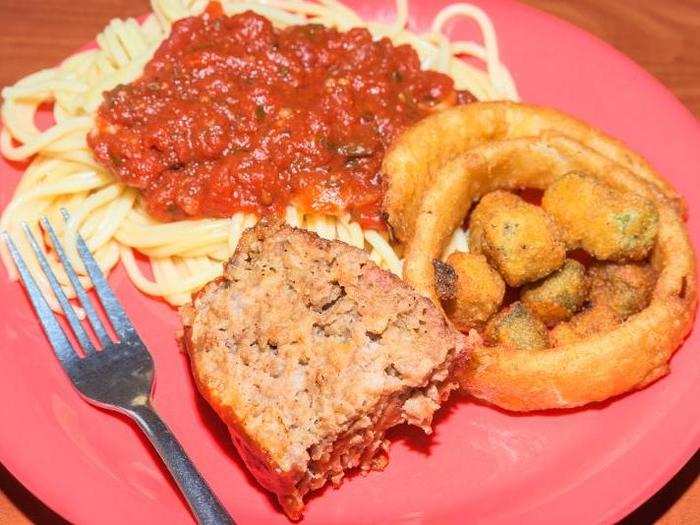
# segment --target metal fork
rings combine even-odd
[[[82,350],[84,357],[78,355],[44,297],[10,235],[6,231],[1,232],[44,330],[58,359],[77,390],[89,403],[130,416],[147,436],[166,465],[185,497],[197,521],[203,524],[234,524],[232,519],[208,486],[168,427],[157,414],[151,403],[154,369],[151,356],[106,280],[83,239],[78,234],[76,248],[119,341],[112,341],[94,306],[91,302],[48,219],[44,216],[40,222],[50,239],[92,327],[100,348],[95,348],[58,281],[37,241],[26,223],[22,224],[24,232]],[[66,210],[61,210],[65,221],[68,217]]]

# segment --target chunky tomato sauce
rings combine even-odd
[[[190,217],[226,217],[240,210],[262,215],[281,214],[290,202],[305,210],[337,214],[347,211],[365,227],[382,228],[381,204],[383,191],[379,165],[390,142],[403,129],[440,107],[474,100],[469,93],[455,90],[450,77],[433,71],[422,71],[415,51],[407,45],[395,47],[385,38],[375,42],[367,30],[358,28],[343,32],[317,25],[300,25],[278,30],[265,18],[251,12],[230,16],[223,15],[219,4],[212,4],[204,15],[178,20],[137,81],[108,91],[98,112],[97,126],[87,139],[98,160],[126,184],[139,188],[150,215],[166,221]]]

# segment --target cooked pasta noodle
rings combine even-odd
[[[68,255],[82,272],[73,243],[77,231],[81,233],[105,273],[121,261],[130,279],[140,291],[177,305],[189,302],[194,291],[221,274],[224,261],[232,254],[244,230],[257,222],[257,216],[240,212],[227,219],[202,219],[160,223],[147,215],[136,191],[117,181],[107,170],[96,162],[85,140],[105,91],[137,79],[160,43],[167,37],[172,22],[204,11],[207,0],[152,0],[153,13],[141,23],[134,19],[112,20],[96,38],[97,48],[76,53],[58,66],[28,76],[2,91],[0,150],[7,160],[30,162],[0,220],[0,226],[12,234],[26,221],[38,236],[40,232],[38,220],[43,214],[52,219],[68,248]],[[354,11],[334,0],[271,0],[239,1],[223,0],[222,5],[226,15],[251,10],[269,18],[277,27],[313,22],[345,30],[364,25],[376,38],[389,37],[395,45],[408,43],[417,51],[422,67],[435,69],[453,77],[457,89],[467,89],[480,100],[506,99],[517,100],[518,94],[508,70],[500,61],[495,30],[488,16],[475,5],[462,3],[450,5],[437,14],[428,33],[422,36],[407,30],[409,11],[407,0],[397,0],[394,23],[364,22]],[[384,233],[363,229],[347,215],[336,217],[303,212],[290,205],[284,214],[287,224],[308,229],[327,239],[337,239],[369,251],[371,260],[400,276],[403,264]],[[459,16],[476,21],[484,41],[451,41],[441,32],[447,20]],[[52,103],[54,124],[42,131],[34,123],[41,104]],[[30,262],[31,269],[54,309],[58,306],[37,263]],[[69,297],[74,294],[51,249],[45,249]],[[466,250],[466,237],[463,230],[456,231],[447,251]],[[146,275],[134,256],[135,249],[149,258],[152,277]],[[4,249],[0,253],[12,279],[18,277]],[[466,55],[484,62],[482,70],[460,59]],[[31,251],[21,235],[16,236],[19,247],[25,255]],[[61,207],[68,210],[71,218],[64,224],[60,217]]]

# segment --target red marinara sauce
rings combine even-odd
[[[384,229],[381,207],[384,190],[379,169],[386,149],[399,132],[440,107],[474,100],[468,92],[455,90],[451,78],[438,72],[421,70],[417,54],[409,45],[393,46],[387,37],[374,42],[368,30],[357,28],[347,32],[312,24],[275,29],[269,20],[252,12],[226,17],[218,3],[212,3],[204,14],[176,22],[138,80],[106,92],[98,113],[96,128],[87,139],[98,160],[126,184],[138,188],[150,215],[165,221],[194,217],[227,217],[240,210],[261,215],[281,214],[290,202],[304,210],[338,214],[348,211],[363,227]]]

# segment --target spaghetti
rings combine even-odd
[[[4,125],[0,133],[0,150],[7,159],[18,161],[32,159],[0,221],[0,226],[13,234],[25,220],[36,235],[40,237],[39,216],[46,215],[56,224],[77,269],[82,269],[73,246],[76,233],[80,231],[103,271],[109,272],[120,260],[137,288],[148,295],[162,297],[174,306],[189,302],[192,293],[222,273],[223,262],[231,256],[243,231],[257,222],[257,215],[239,212],[222,219],[193,219],[162,223],[148,215],[137,191],[120,182],[95,160],[86,141],[105,91],[137,79],[176,20],[201,13],[206,8],[207,0],[152,0],[153,13],[140,23],[133,19],[111,21],[96,39],[98,47],[74,55],[57,67],[36,72],[2,91],[4,102],[0,113]],[[364,22],[354,11],[334,0],[260,0],[221,2],[227,16],[251,10],[270,19],[277,26],[316,23],[346,31],[354,27],[366,27],[375,38],[388,37],[395,45],[409,44],[417,51],[423,69],[433,69],[451,76],[457,89],[470,91],[478,100],[517,99],[517,92],[509,72],[500,61],[494,28],[485,13],[471,4],[452,4],[438,13],[428,34],[418,35],[406,29],[408,22],[408,0],[397,0],[394,23]],[[283,215],[289,225],[310,229],[326,239],[338,239],[368,251],[376,263],[400,276],[403,263],[382,232],[363,228],[347,214],[340,217],[304,212],[290,204]],[[483,35],[483,44],[470,41],[451,41],[441,32],[447,20],[460,15],[476,21]],[[41,104],[53,102],[53,126],[40,131],[34,121]],[[53,307],[58,307],[43,275],[32,257],[25,257]],[[54,254],[47,254],[69,297],[74,293]],[[458,229],[448,247],[449,251],[466,249],[466,236]],[[134,249],[149,258],[152,276],[148,276],[136,259]],[[461,59],[464,55],[484,62],[485,72]],[[17,277],[5,251],[2,258],[12,278]],[[16,236],[21,251],[30,252],[23,236]],[[60,208],[70,211],[70,219],[64,224],[60,217]]]

